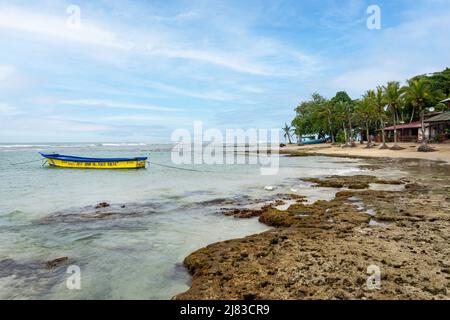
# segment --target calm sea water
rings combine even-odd
[[[0,299],[167,299],[178,293],[188,289],[190,278],[182,265],[183,259],[191,252],[211,243],[261,232],[269,229],[254,219],[243,220],[221,215],[219,209],[227,207],[257,206],[276,197],[277,193],[295,193],[306,195],[312,200],[334,197],[333,189],[312,188],[299,178],[338,174],[355,174],[359,172],[359,160],[318,157],[280,157],[280,170],[276,176],[261,176],[259,165],[196,165],[197,173],[150,165],[146,170],[130,170],[116,171],[61,169],[42,167],[40,161],[19,165],[11,164],[36,160],[40,158],[36,151],[57,152],[62,154],[103,157],[147,156],[156,163],[172,165],[170,158],[171,145],[123,144],[34,144],[24,145],[0,144]],[[81,271],[81,290],[69,290],[66,285],[67,267],[70,263],[79,266]],[[65,255],[71,260],[59,267],[48,269],[45,262]],[[106,217],[94,217],[96,204],[104,201],[112,206],[99,211],[109,213]],[[266,186],[277,187],[272,192]]]

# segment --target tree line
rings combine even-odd
[[[418,151],[428,151],[432,150],[427,143],[424,121],[425,115],[433,110],[439,111],[446,110],[447,105],[439,102],[450,96],[450,67],[443,71],[414,77],[408,80],[406,86],[401,86],[399,82],[392,81],[365,92],[361,98],[354,100],[344,91],[337,92],[333,98],[327,99],[318,93],[314,93],[309,100],[301,102],[295,109],[296,115],[290,126],[286,123],[283,129],[286,140],[291,143],[291,137],[295,135],[300,144],[303,136],[310,134],[317,134],[321,137],[329,136],[332,143],[343,143],[345,147],[355,146],[355,139],[358,133],[364,133],[367,138],[367,148],[374,147],[369,138],[372,133],[381,131],[382,143],[381,148],[388,148],[384,128],[391,125],[395,127],[400,124],[421,120],[422,144]],[[402,148],[397,144],[397,135],[394,133],[394,144],[390,149],[397,150]]]

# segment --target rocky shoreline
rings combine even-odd
[[[371,175],[347,176],[336,176],[307,180],[317,186],[335,188],[340,188],[334,199],[307,204],[299,196],[286,211],[281,211],[270,205],[254,211],[234,209],[226,212],[238,218],[259,217],[259,221],[274,228],[263,233],[237,239],[212,244],[191,254],[183,261],[192,276],[192,284],[189,290],[174,297],[178,299],[450,299],[450,185],[450,169],[448,165],[418,160],[384,160],[381,167],[396,167],[408,172],[407,177],[395,180],[378,178]],[[380,271],[379,288],[367,286],[373,266]],[[373,170],[379,169],[379,161],[373,164]],[[378,184],[387,188],[375,188]]]

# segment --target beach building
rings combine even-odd
[[[425,127],[425,137],[430,141],[437,141],[441,142],[450,140],[450,111],[446,111],[444,112],[439,112],[435,113],[424,121]],[[422,139],[421,121],[416,121],[405,124],[400,124],[395,127],[393,126],[386,127],[385,130],[388,140],[392,141],[395,128],[397,131],[397,140],[400,142],[420,142]],[[377,137],[377,142],[381,142],[380,131]]]
[[[427,129],[426,132],[428,140],[436,140],[442,142],[450,140],[450,111],[446,111],[425,120],[426,125]],[[449,100],[450,104],[450,99],[446,99]]]
[[[387,127],[384,129],[389,139],[391,136],[393,141],[394,130],[397,129],[397,138],[399,142],[416,142],[420,140],[422,135],[421,129],[421,124],[422,123],[419,121],[404,124],[400,124],[395,127],[393,126]]]

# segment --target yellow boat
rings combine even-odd
[[[55,154],[46,154],[39,152],[46,160],[49,165],[53,167],[69,168],[92,169],[136,169],[145,168],[147,161],[148,157],[122,158],[93,158],[79,157]]]

